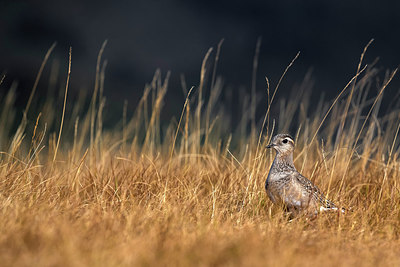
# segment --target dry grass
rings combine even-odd
[[[309,114],[310,97],[308,76],[289,100],[282,101],[277,127],[269,117],[270,106],[274,105],[275,92],[269,92],[266,119],[255,124],[254,110],[245,103],[257,103],[251,97],[243,102],[243,116],[236,130],[229,129],[230,116],[216,104],[222,88],[222,81],[213,77],[211,88],[207,88],[207,71],[203,63],[201,87],[202,95],[195,87],[185,103],[179,123],[173,120],[166,129],[159,123],[169,79],[162,80],[159,71],[146,89],[134,115],[129,119],[125,107],[120,124],[107,131],[102,128],[104,69],[100,53],[97,69],[96,84],[89,111],[84,111],[80,102],[68,103],[66,116],[50,95],[38,109],[41,113],[25,115],[17,131],[13,133],[15,88],[1,99],[0,122],[0,144],[3,151],[0,156],[0,262],[5,266],[130,266],[135,265],[266,266],[310,266],[399,265],[400,195],[398,184],[400,178],[399,143],[398,137],[400,116],[398,107],[379,117],[378,113],[384,89],[393,76],[388,73],[384,82],[379,84],[376,97],[370,100],[368,92],[375,87],[376,71],[372,66],[363,69],[361,62],[356,75],[335,102],[320,102],[314,112]],[[346,215],[324,214],[311,223],[301,218],[289,222],[281,210],[271,204],[264,191],[265,177],[274,155],[263,150],[272,133],[287,131],[289,127],[297,128],[295,165],[335,201],[351,210]],[[62,100],[67,91],[65,85],[59,93]],[[211,90],[210,97],[204,100],[205,90]],[[64,127],[60,131],[61,117]]]

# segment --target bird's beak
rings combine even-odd
[[[272,148],[274,145],[272,143],[268,145],[267,144],[266,148]]]

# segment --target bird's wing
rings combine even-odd
[[[281,195],[282,199],[286,206],[290,208],[301,209],[309,205],[310,200],[311,200],[309,191],[305,190],[303,184],[295,177],[300,174],[296,172],[292,172],[284,177],[287,181],[284,186],[281,187]]]
[[[323,207],[327,209],[337,209],[335,204],[331,201],[326,198],[324,194],[320,191],[318,187],[314,185],[311,181],[299,173],[295,176],[295,177],[297,181],[302,187],[305,192],[303,193],[307,194],[312,197],[315,201],[319,202],[322,206]]]

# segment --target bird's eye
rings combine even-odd
[[[284,139],[282,142],[286,144],[288,141],[287,139]]]

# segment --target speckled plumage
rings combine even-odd
[[[276,155],[269,172],[265,185],[266,192],[273,203],[284,205],[286,209],[290,214],[293,217],[301,213],[304,213],[309,216],[316,216],[318,211],[327,210],[338,210],[335,204],[329,200],[325,198],[324,194],[309,180],[298,172],[295,167],[293,161],[294,142],[292,136],[285,134],[277,134],[272,140],[268,148],[274,148],[276,151]]]

